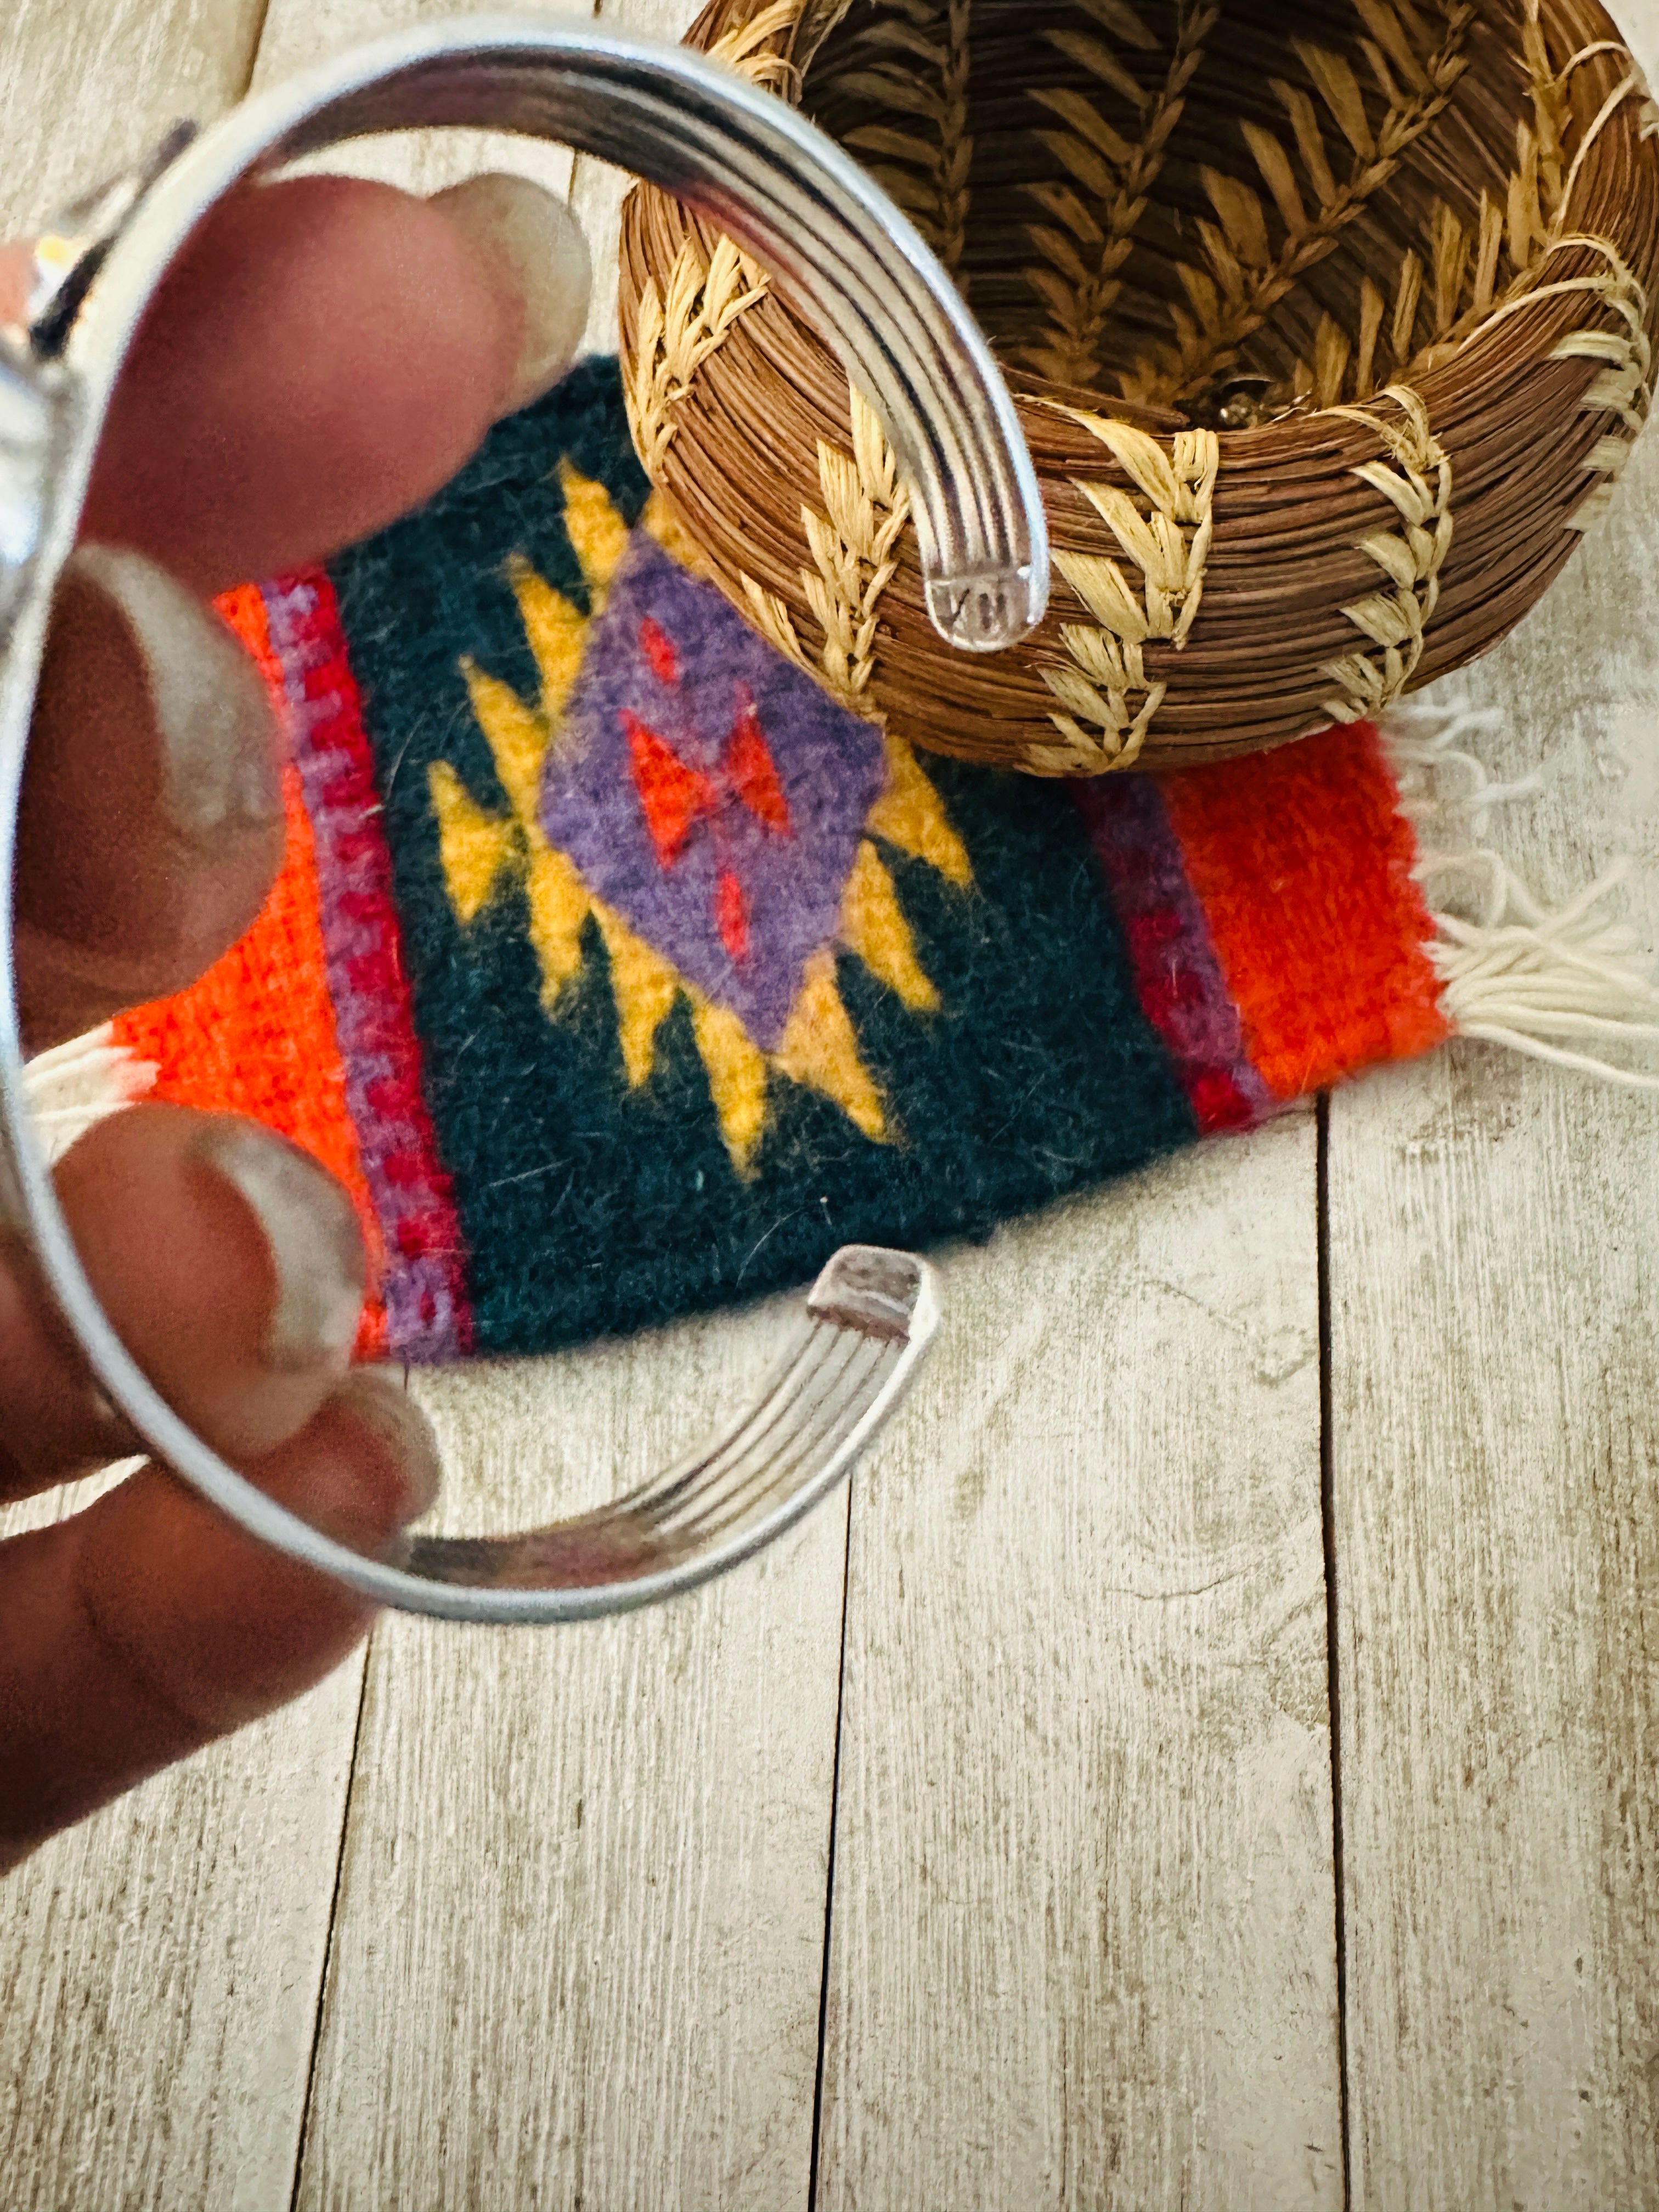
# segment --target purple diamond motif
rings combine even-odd
[[[869,811],[886,781],[879,730],[842,708],[746,626],[715,589],[689,574],[643,532],[635,532],[596,623],[544,779],[539,817],[549,841],[574,861],[592,891],[710,999],[736,1012],[757,1044],[769,1051],[780,1043],[810,955],[835,935],[842,893]]]

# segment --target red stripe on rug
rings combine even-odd
[[[1230,995],[1243,1020],[1250,1059],[1273,1095],[1287,1102],[1383,1060],[1417,1055],[1450,1034],[1439,1006],[1439,981],[1424,949],[1434,930],[1412,872],[1418,848],[1375,728],[1354,723],[1263,754],[1161,776],[1158,783],[1188,878],[1201,903]]]
[[[358,1209],[377,1282],[383,1246],[354,1123],[347,1105],[344,1073],[327,983],[313,840],[296,769],[289,765],[283,777],[288,836],[284,867],[251,930],[188,991],[120,1016],[113,1025],[117,1041],[158,1070],[153,1097],[198,1109],[244,1114],[281,1133],[313,1155],[345,1186]],[[217,605],[281,700],[282,673],[272,654],[260,594],[252,587],[227,595]],[[386,1310],[376,1294],[366,1308],[358,1345],[360,1356],[374,1356],[385,1347]]]
[[[1142,1008],[1161,1037],[1178,1079],[1188,1093],[1200,1135],[1252,1126],[1275,1105],[1248,1053],[1243,1021],[1231,999],[1155,778],[1139,775],[1098,777],[1072,787],[1087,823],[1122,927]]]
[[[423,1088],[422,1049],[416,1032],[374,763],[333,588],[324,571],[303,571],[262,587],[269,647],[283,687],[289,727],[315,849],[321,941],[344,1073],[346,1104],[358,1132],[363,1174],[378,1219],[386,1262],[381,1281],[388,1351],[422,1362],[455,1358],[472,1349],[472,1317],[466,1278],[466,1253],[450,1180],[441,1161]]]

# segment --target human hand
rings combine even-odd
[[[190,982],[246,928],[265,899],[283,854],[279,744],[261,680],[205,601],[235,583],[315,560],[388,522],[445,483],[496,419],[546,389],[572,356],[586,316],[588,267],[579,233],[562,204],[521,181],[486,177],[424,202],[374,184],[319,176],[245,190],[215,210],[171,272],[140,331],[109,419],[75,558],[60,588],[41,680],[18,828],[17,981],[27,1042],[38,1049]],[[144,1104],[98,1124],[64,1158],[57,1184],[93,1285],[141,1367],[203,1437],[281,1501],[346,1543],[376,1552],[433,1501],[439,1459],[423,1417],[390,1376],[347,1368],[364,1290],[364,1256],[349,1200],[310,1159],[249,1121]],[[253,1541],[164,1470],[149,1464],[73,1517],[0,1543],[0,1869],[136,1781],[310,1687],[367,1632],[366,1601]],[[21,1241],[0,1225],[0,1501],[24,1497],[135,1449],[46,1299]],[[28,290],[30,254],[0,246],[0,319],[18,314]]]

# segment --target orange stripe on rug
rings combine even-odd
[[[314,847],[296,770],[283,769],[288,845],[283,868],[267,902],[250,931],[188,991],[117,1018],[114,1039],[158,1071],[152,1097],[202,1109],[247,1115],[301,1145],[340,1180],[356,1203],[377,1279],[380,1270],[380,1234],[346,1099],[344,1077],[326,977]],[[281,674],[272,658],[261,595],[252,587],[227,595],[217,605],[281,696]],[[361,1357],[384,1350],[386,1316],[377,1295],[367,1307],[357,1346]]]
[[[1439,1004],[1439,981],[1424,949],[1434,929],[1412,872],[1418,853],[1376,730],[1357,723],[1267,753],[1160,777],[1160,787],[1190,883],[1201,902],[1228,989],[1244,1024],[1249,1058],[1274,1097],[1286,1101],[1325,1086],[1376,1061],[1419,1054],[1450,1034]]]

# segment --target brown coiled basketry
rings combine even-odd
[[[805,109],[887,186],[950,267],[1011,377],[1048,504],[1057,572],[1048,617],[1018,649],[984,659],[952,652],[928,625],[906,502],[878,425],[819,336],[769,290],[763,273],[664,193],[638,188],[623,223],[623,366],[637,446],[711,573],[776,642],[919,745],[1050,775],[1187,763],[1277,744],[1332,720],[1360,717],[1492,646],[1540,597],[1601,508],[1648,410],[1658,209],[1653,107],[1637,66],[1597,0],[713,0],[689,38]]]

